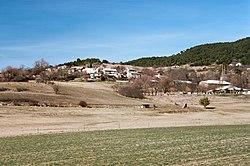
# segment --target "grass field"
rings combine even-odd
[[[48,104],[68,106],[70,105],[74,106],[78,106],[78,105],[81,100],[85,101],[89,104],[96,105],[129,105],[127,106],[136,105],[140,105],[146,101],[136,99],[128,98],[120,95],[111,87],[115,84],[104,82],[55,82],[59,87],[59,94],[55,94],[55,93],[51,85],[45,84],[40,84],[32,82],[0,82],[0,88],[5,88],[9,90],[0,92],[0,102],[10,101],[23,99],[30,100],[34,100],[41,104],[46,103]],[[17,92],[16,87],[26,89],[25,91]]]
[[[22,136],[0,138],[0,165],[70,165],[68,164],[77,165],[231,165],[250,165],[250,151],[249,147],[250,125],[236,125],[234,126],[214,126],[192,127],[159,128],[149,129],[115,130],[68,133]]]

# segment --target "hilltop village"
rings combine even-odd
[[[70,64],[64,64],[56,66],[49,66],[45,60],[41,59],[35,63],[34,69],[20,69],[9,67],[3,70],[0,76],[1,82],[10,81],[18,82],[23,81],[34,81],[38,83],[50,83],[54,81],[95,82],[107,81],[115,83],[114,89],[118,91],[127,86],[137,89],[144,95],[150,95],[167,94],[176,92],[184,94],[196,94],[200,93],[207,94],[219,94],[223,93],[234,94],[250,94],[250,67],[246,65],[242,65],[241,63],[236,61],[228,65],[193,66],[188,64],[179,66],[180,65],[175,65],[168,67],[160,67],[156,68],[152,67],[140,67],[122,64],[108,63],[104,63],[97,59],[87,59],[87,61],[97,61],[93,63],[77,64],[78,65]],[[130,97],[141,98],[138,96],[127,96]]]

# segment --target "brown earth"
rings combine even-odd
[[[14,89],[11,91],[0,92],[0,99],[9,98],[16,98],[25,97],[34,99],[40,102],[66,102],[76,104],[82,99],[86,101],[90,104],[92,108],[71,107],[53,107],[19,106],[0,106],[0,137],[9,136],[46,133],[55,132],[84,131],[95,130],[118,129],[139,128],[158,127],[181,126],[213,125],[246,124],[250,124],[250,101],[249,97],[243,96],[208,96],[211,102],[210,109],[204,110],[199,104],[199,99],[204,96],[190,95],[169,95],[149,96],[144,100],[140,100],[128,98],[119,95],[111,89],[112,84],[106,83],[78,83],[74,82],[68,83],[59,83],[61,88],[60,94],[54,94],[53,90],[50,85],[30,83],[0,83],[0,87],[8,87]],[[26,86],[30,91],[20,92],[14,92],[15,86]],[[139,107],[143,103],[156,104],[156,108],[143,109]],[[184,100],[188,105],[188,109],[181,109],[181,104]]]

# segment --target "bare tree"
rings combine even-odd
[[[145,69],[142,69],[141,74],[144,75],[154,77],[152,76],[156,75],[156,72],[153,70],[147,68],[143,68]]]
[[[45,59],[41,59],[37,61],[34,63],[33,71],[33,75],[38,75],[43,71],[49,66],[49,63],[44,60]]]
[[[126,69],[124,66],[118,66],[115,68],[118,72],[119,73],[124,73]]]
[[[178,69],[173,69],[169,71],[169,77],[173,80],[188,80],[188,75],[189,73],[187,69],[180,68]]]
[[[219,80],[221,75],[220,72],[216,71],[218,72],[214,71],[210,71],[212,70],[208,71],[205,73],[205,74],[203,79],[206,80]]]
[[[9,66],[7,67],[2,71],[3,81],[13,81],[17,82],[26,81],[28,80],[28,70],[23,68],[16,68]]]
[[[133,86],[138,87],[139,87],[144,94],[148,94],[146,93],[150,94],[151,91],[149,90],[151,87],[151,81],[153,77],[145,75],[141,76],[143,77],[137,78],[133,81]]]
[[[171,81],[168,77],[164,77],[166,78],[161,79],[159,83],[159,87],[162,91],[163,90],[164,93],[169,92],[171,87],[171,85],[172,79]]]
[[[245,74],[232,74],[234,75],[230,75],[229,82],[233,85],[240,88],[248,88],[248,82],[249,80],[247,75]]]

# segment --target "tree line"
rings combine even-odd
[[[141,58],[139,59],[126,62],[125,64],[137,66],[150,67],[160,67],[177,65],[181,65],[190,64],[194,66],[199,66],[215,64],[229,64],[236,60],[240,62],[245,65],[250,65],[250,37],[249,37],[233,42],[216,43],[210,44],[205,44],[193,47],[189,49],[182,51],[176,55],[160,57],[155,57]]]
[[[57,65],[60,66],[64,66],[62,65],[71,66],[79,66],[89,64],[90,66],[95,63],[99,63],[97,64],[104,63],[109,63],[109,62],[108,60],[104,60],[102,61],[98,58],[91,58],[83,59],[77,58],[77,60],[69,62],[68,62],[61,64]]]
[[[29,80],[34,80],[36,75],[45,75],[45,69],[49,67],[49,63],[43,59],[39,59],[41,60],[35,61],[33,68],[26,68],[23,66],[19,68],[11,67],[13,66],[8,66],[4,69],[1,71],[2,75],[2,77],[0,79],[0,81],[9,82],[25,82]]]

